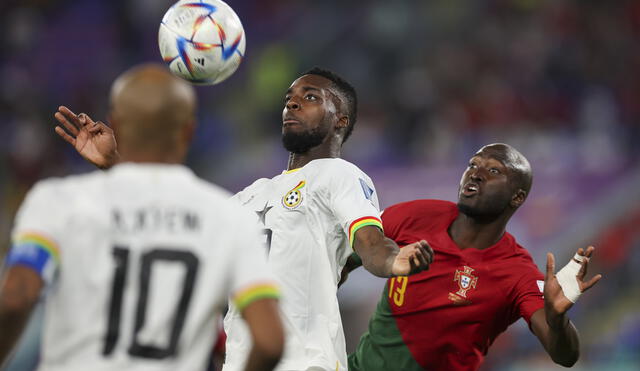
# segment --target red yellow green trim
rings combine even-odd
[[[369,226],[370,225],[375,226],[383,230],[382,222],[379,218],[371,216],[367,216],[355,220],[350,224],[349,229],[349,239],[350,245],[353,249],[354,237],[357,230],[365,226]]]
[[[260,284],[254,285],[244,289],[239,292],[234,296],[233,301],[237,309],[241,311],[253,302],[260,299],[269,298],[279,298],[280,294],[278,288],[273,284],[262,283]]]
[[[33,232],[27,232],[19,235],[13,240],[13,245],[17,246],[23,244],[28,244],[26,243],[34,244],[46,251],[52,256],[56,262],[60,262],[60,254],[59,249],[56,243],[49,238],[41,234]]]
[[[304,187],[306,184],[307,183],[303,180],[299,182],[294,188],[289,191],[289,193],[300,189]]]

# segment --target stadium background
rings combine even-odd
[[[582,356],[575,370],[637,370],[640,366],[640,97],[640,1],[551,0],[507,0],[477,1],[447,0],[343,1],[229,0],[246,27],[247,55],[238,72],[220,86],[198,88],[200,103],[198,132],[188,162],[200,176],[237,192],[256,178],[273,176],[286,167],[287,155],[280,145],[280,115],[284,91],[298,74],[315,65],[332,68],[354,83],[360,96],[359,119],[353,136],[346,144],[343,157],[359,165],[375,181],[382,207],[413,198],[455,199],[458,180],[469,156],[483,144],[500,141],[514,145],[530,159],[536,176],[531,195],[508,228],[531,253],[542,270],[546,251],[551,251],[564,263],[576,248],[592,243],[598,248],[590,273],[601,272],[605,278],[569,312],[582,335]],[[105,119],[109,84],[121,72],[135,63],[160,60],[156,42],[158,22],[172,0],[21,0],[0,3],[0,230],[3,236],[0,255],[6,253],[12,218],[27,189],[40,178],[93,170],[53,132],[53,114],[60,103]],[[500,337],[490,351],[483,370],[545,370],[554,368],[522,320]],[[385,283],[360,270],[339,292],[349,351],[354,348]]]

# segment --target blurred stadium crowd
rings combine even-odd
[[[344,157],[362,167],[376,183],[382,207],[413,198],[455,199],[457,183],[468,158],[483,144],[500,141],[512,144],[530,159],[535,173],[532,195],[510,224],[510,231],[529,249],[542,270],[547,250],[564,262],[576,248],[592,243],[597,248],[592,271],[603,273],[604,278],[570,313],[582,336],[582,358],[575,368],[585,370],[636,370],[640,368],[640,96],[640,2],[631,0],[490,0],[484,1],[438,0],[352,1],[228,0],[244,23],[248,41],[246,58],[237,73],[219,86],[198,88],[200,127],[188,162],[200,176],[237,191],[258,177],[270,177],[286,167],[286,154],[280,144],[280,114],[285,88],[301,73],[315,65],[331,68],[352,82],[360,94],[359,119],[353,137],[345,144]],[[53,132],[53,112],[61,104],[106,120],[108,90],[113,77],[135,63],[160,60],[157,44],[158,23],[171,0],[10,0],[0,3],[0,190],[1,257],[7,249],[12,218],[28,187],[43,177],[88,171],[92,169]],[[544,370],[553,366],[522,321],[497,340],[483,368],[487,370]],[[385,283],[362,272],[353,276],[340,293],[349,350],[353,350]]]

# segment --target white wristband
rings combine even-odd
[[[584,257],[577,254],[576,253],[572,260],[558,272],[557,271],[556,277],[562,289],[565,296],[573,303],[577,301],[581,294],[577,278],[576,277],[581,268],[581,264],[575,261],[583,262]]]

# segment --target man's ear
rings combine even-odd
[[[114,137],[115,137],[117,142],[119,142],[118,137],[119,130],[117,129],[118,125],[118,122],[114,115],[115,114],[109,113],[107,116],[107,125],[112,129],[114,133]]]
[[[521,206],[524,202],[525,201],[527,196],[527,192],[522,189],[518,189],[513,196],[511,201],[510,203],[512,207],[517,208]]]
[[[336,125],[336,128],[346,129],[347,128],[349,124],[349,120],[348,116],[341,116],[338,121]]]
[[[196,122],[194,118],[187,123],[184,124],[182,130],[182,137],[183,141],[187,146],[188,147],[192,141],[194,136],[195,136],[196,126]]]

